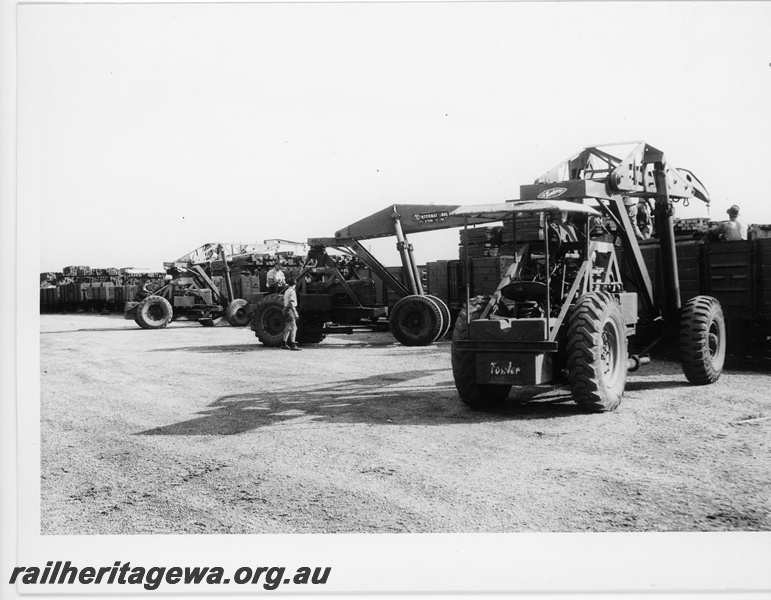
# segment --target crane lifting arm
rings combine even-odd
[[[407,239],[407,234],[452,228],[472,224],[495,222],[496,218],[475,218],[459,217],[452,214],[461,205],[413,204],[394,204],[335,232],[335,238],[312,238],[308,240],[309,245],[342,248],[347,248],[365,263],[399,295],[403,297],[410,294],[423,294],[421,279],[417,264],[414,257],[412,244]],[[382,264],[363,247],[361,240],[373,239],[395,235],[397,249],[400,254],[402,265],[407,282],[407,287],[392,276]]]
[[[586,147],[537,179],[533,185],[520,186],[522,199],[546,198],[577,199],[593,198],[598,199],[603,212],[619,224],[619,233],[625,249],[630,257],[629,263],[644,302],[652,308],[654,304],[650,279],[643,262],[641,253],[623,202],[624,198],[633,197],[654,198],[656,223],[664,268],[665,304],[663,312],[665,318],[675,318],[681,305],[673,226],[674,200],[687,200],[694,197],[708,204],[710,199],[706,188],[690,171],[669,166],[661,151],[644,142]],[[607,150],[614,146],[631,146],[633,148],[621,159]]]
[[[662,152],[644,142],[634,142],[630,144],[618,144],[586,147],[537,179],[534,184],[542,184],[564,182],[574,180],[587,180],[596,181],[607,185],[607,191],[627,196],[649,197],[657,195],[659,187],[656,182],[655,176],[656,164],[662,165],[666,174],[666,186],[670,198],[685,199],[695,197],[708,204],[710,200],[707,190],[694,174],[687,169],[670,167],[666,162]],[[615,146],[629,146],[633,144],[633,148],[623,159],[613,155],[606,150]]]

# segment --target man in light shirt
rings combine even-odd
[[[277,262],[267,274],[266,281],[269,293],[273,294],[278,293],[283,289],[286,284],[285,276],[281,269],[281,265]]]
[[[290,277],[286,281],[287,288],[284,292],[284,304],[283,313],[285,321],[285,328],[283,336],[284,342],[282,348],[296,351],[300,350],[296,342],[297,325],[296,321],[300,318],[297,308],[298,304],[295,286],[296,283],[294,278]]]

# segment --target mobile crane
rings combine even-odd
[[[233,288],[224,244],[208,244],[204,246],[211,256],[219,255],[224,265],[224,273],[226,284],[226,291],[221,291],[201,264],[195,264],[190,258],[196,251],[175,261],[163,263],[167,273],[168,281],[141,300],[125,302],[124,319],[133,320],[143,329],[162,329],[174,320],[182,318],[200,323],[203,327],[212,327],[223,316],[234,326],[245,325],[244,301],[234,298]]]
[[[680,358],[686,378],[695,385],[713,384],[721,376],[725,355],[725,321],[719,301],[710,296],[697,296],[681,305],[673,227],[674,201],[695,198],[709,203],[709,195],[699,180],[689,171],[669,166],[662,152],[641,141],[622,159],[610,153],[612,146],[586,147],[531,183],[520,187],[520,199],[494,205],[462,206],[450,213],[454,217],[511,219],[515,242],[517,218],[534,213],[543,215],[541,240],[516,245],[515,259],[491,296],[470,298],[468,290],[466,305],[455,322],[452,347],[452,367],[456,388],[462,401],[472,408],[490,408],[507,398],[513,386],[547,384],[566,377],[574,400],[585,409],[598,412],[616,410],[623,396],[628,373],[651,361],[646,352],[669,333],[678,333]],[[655,295],[623,198],[652,198],[664,279],[664,298]],[[628,340],[640,330],[655,331],[654,343],[637,355],[630,355]],[[615,232],[610,240],[593,234],[602,216],[614,224]],[[623,263],[619,261],[618,241],[623,249]]]
[[[318,343],[329,333],[351,333],[357,329],[373,330],[380,327],[379,319],[387,316],[389,329],[399,342],[410,347],[428,345],[445,336],[452,326],[449,308],[441,299],[425,293],[412,245],[407,238],[408,234],[463,226],[464,222],[483,223],[490,221],[488,217],[459,218],[451,215],[460,205],[410,204],[394,204],[337,231],[333,237],[309,238],[308,243],[311,249],[304,267],[298,276],[299,314],[297,338],[299,343]],[[281,345],[284,325],[281,297],[270,294],[248,309],[252,329],[263,344],[273,346]],[[357,277],[345,278],[327,252],[330,247],[361,261],[400,298],[390,310],[376,299],[374,281]],[[396,277],[364,247],[361,241],[395,235],[406,283]]]

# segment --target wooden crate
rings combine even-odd
[[[446,302],[448,295],[448,266],[450,261],[446,260],[442,260],[427,263],[426,267],[427,271],[427,287],[426,292],[430,294],[438,297]]]

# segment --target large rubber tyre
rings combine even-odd
[[[316,324],[308,325],[300,321],[298,324],[298,330],[296,336],[297,343],[305,345],[310,344],[315,344],[319,343],[325,339],[326,335],[323,331],[323,325]]]
[[[573,397],[579,406],[593,412],[613,411],[617,408],[623,396],[627,375],[627,343],[626,328],[620,307],[613,296],[607,293],[593,292],[580,297],[571,310],[567,335],[567,360],[568,380]]]
[[[225,313],[225,318],[232,327],[243,327],[249,324],[249,316],[247,313],[248,302],[243,299],[235,299],[229,303]]]
[[[460,350],[456,342],[469,339],[468,322],[479,318],[490,297],[472,298],[469,311],[464,307],[457,318],[453,332],[451,355],[453,375],[456,388],[463,402],[473,409],[483,409],[492,408],[502,403],[508,396],[512,385],[500,385],[480,384],[476,382],[476,354],[472,351]]]
[[[444,325],[441,310],[434,300],[422,295],[411,295],[400,299],[392,309],[389,319],[390,328],[393,335],[401,344],[408,346],[422,346],[429,345],[437,339]]]
[[[260,341],[265,345],[273,347],[278,347],[284,344],[283,335],[285,327],[285,319],[283,313],[283,296],[279,294],[272,294],[263,298],[258,304],[252,315],[252,328]]]
[[[426,294],[426,297],[429,298],[435,302],[439,308],[443,318],[444,325],[437,338],[437,340],[442,339],[446,336],[450,329],[452,325],[451,316],[450,311],[446,304],[439,298],[435,296]]]
[[[171,305],[164,297],[160,296],[150,295],[139,303],[136,310],[135,322],[141,327],[145,329],[158,329],[165,328],[171,321],[173,317],[173,310]]]
[[[679,351],[683,370],[689,382],[698,385],[705,385],[715,383],[721,375],[725,359],[726,347],[725,320],[719,300],[709,296],[696,296],[687,301],[681,310],[680,324]]]

